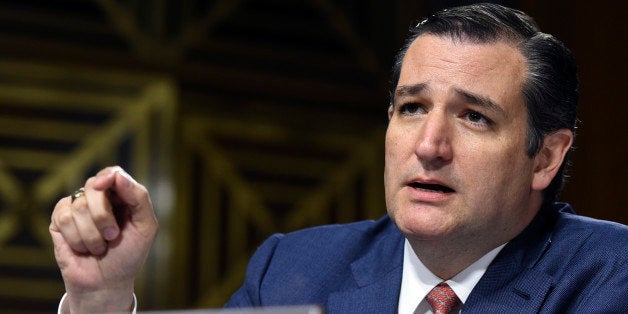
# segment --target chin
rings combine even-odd
[[[431,239],[446,236],[452,232],[451,222],[447,218],[439,215],[430,215],[424,212],[407,212],[397,212],[394,214],[389,213],[393,221],[404,235],[409,238],[418,239]]]

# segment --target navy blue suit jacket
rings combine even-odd
[[[507,244],[490,265],[464,304],[462,313],[628,313],[628,227],[621,224],[591,219],[573,214],[568,204],[556,204],[553,209],[542,210],[522,233]],[[343,225],[321,226],[284,235],[273,235],[256,252],[249,263],[244,284],[232,297],[226,306],[263,306],[317,304],[324,306],[327,313],[396,313],[402,273],[404,237],[387,216],[377,221],[366,221]]]

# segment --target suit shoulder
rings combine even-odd
[[[341,252],[348,254],[365,247],[381,238],[391,234],[394,235],[398,233],[396,227],[386,215],[377,221],[367,220],[344,224],[326,225],[308,228],[284,234],[277,248],[290,254],[300,253],[303,254],[320,254],[330,250],[334,254],[338,254]]]
[[[598,313],[625,312],[617,310],[626,307],[626,294],[628,290],[615,288],[623,286],[628,278],[628,226],[619,223],[601,220],[564,212],[560,212],[552,233],[551,246],[539,268],[553,278],[553,291],[545,303],[546,308],[555,307],[551,312]]]
[[[313,227],[285,234],[277,234],[265,241],[250,260],[244,286],[231,301],[231,305],[324,304],[330,292],[355,287],[351,263],[379,247],[392,248],[402,248],[402,235],[387,216],[377,221],[362,221],[354,223]]]
[[[310,238],[311,236],[328,237],[336,237],[340,234],[345,235],[349,234],[358,236],[363,234],[371,236],[390,227],[392,223],[387,215],[377,220],[366,220],[342,224],[336,224],[317,226],[299,230],[285,234],[285,238],[288,239]]]
[[[569,213],[560,213],[553,241],[563,241],[572,245],[582,241],[584,247],[588,250],[599,251],[608,251],[609,254],[616,255],[625,259],[628,254],[628,226],[615,222],[601,220]]]

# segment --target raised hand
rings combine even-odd
[[[82,313],[95,312],[123,312],[131,310],[133,298],[134,281],[145,261],[155,236],[158,225],[148,193],[145,187],[138,183],[118,166],[103,169],[95,176],[87,179],[82,193],[75,194],[76,198],[66,197],[58,202],[53,212],[49,229],[53,240],[55,256],[65,284],[67,297],[63,305],[63,311]]]

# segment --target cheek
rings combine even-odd
[[[492,187],[498,190],[509,183],[515,177],[520,176],[529,170],[529,160],[525,154],[524,149],[520,147],[519,141],[497,141],[490,145],[485,142],[475,141],[469,141],[458,154],[458,162],[459,169],[457,169],[463,180],[467,180],[474,185],[487,187]]]
[[[403,155],[404,153],[403,151],[408,143],[404,143],[404,139],[407,139],[407,136],[403,136],[402,132],[396,128],[390,127],[389,128],[386,133],[385,144],[385,159],[387,167],[390,163],[391,168],[395,168],[395,166],[391,164],[396,164]]]
[[[394,193],[395,187],[409,166],[408,162],[411,162],[412,150],[412,146],[409,140],[410,136],[401,129],[393,126],[392,124],[386,132],[385,145],[384,183],[387,190],[386,193]]]
[[[395,168],[391,165],[394,161],[395,157],[395,146],[397,145],[393,135],[391,132],[390,128],[386,131],[385,142],[385,161],[384,168],[385,172],[384,175],[384,179],[387,180],[390,175],[390,170]]]

